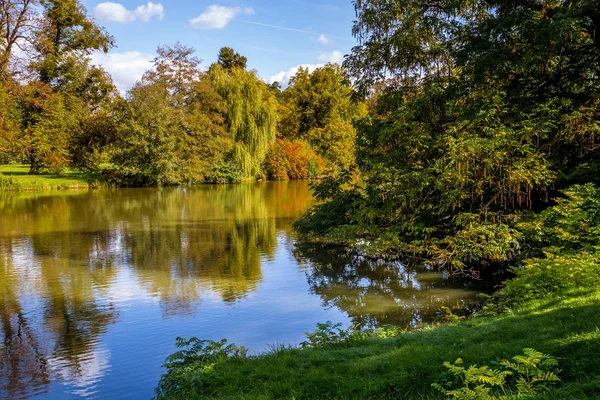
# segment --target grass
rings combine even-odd
[[[29,175],[29,165],[2,165],[0,168],[0,191],[19,191],[42,190],[79,189],[88,189],[99,185],[104,179],[100,173],[91,173],[69,170],[59,174],[51,174]]]
[[[442,398],[441,394],[431,387],[431,383],[441,383],[448,377],[442,363],[462,358],[467,366],[473,364],[492,366],[499,361],[521,353],[524,348],[530,347],[558,358],[563,383],[551,392],[527,398],[536,399],[600,399],[600,289],[570,290],[559,295],[530,301],[518,310],[506,315],[481,317],[445,326],[402,334],[393,338],[367,340],[349,345],[339,344],[327,348],[281,349],[260,356],[237,359],[231,358],[200,372],[191,372],[196,378],[195,389],[181,394],[167,394],[171,398],[282,399],[428,399]]]

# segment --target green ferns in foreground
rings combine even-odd
[[[557,369],[558,363],[556,359],[530,348],[523,349],[524,355],[513,356],[512,361],[502,360],[499,365],[504,369],[494,369],[487,366],[478,367],[477,365],[472,365],[467,368],[462,366],[463,360],[459,358],[452,364],[446,361],[444,365],[448,370],[460,383],[461,387],[449,390],[448,386],[454,386],[450,382],[446,386],[436,383],[431,385],[449,398],[481,400],[507,399],[511,397],[519,397],[536,393],[547,392],[551,386],[560,382],[558,375],[561,371]],[[498,392],[502,394],[493,393]]]

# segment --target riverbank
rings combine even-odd
[[[523,349],[532,348],[557,358],[561,381],[548,392],[526,397],[532,399],[594,399],[600,397],[600,291],[596,279],[600,279],[600,265],[596,262],[585,266],[591,268],[589,277],[580,281],[579,287],[572,285],[553,294],[534,295],[528,300],[519,300],[509,312],[498,315],[479,315],[467,320],[435,328],[405,333],[391,338],[380,339],[376,338],[351,342],[332,343],[318,348],[276,350],[268,354],[245,358],[227,357],[207,364],[199,361],[177,369],[166,375],[160,386],[162,398],[294,399],[380,399],[384,398],[421,399],[444,398],[431,384],[443,384],[451,378],[442,363],[463,359],[465,367],[474,364],[499,368],[498,362],[523,353]],[[509,291],[502,294],[506,300],[515,291],[526,297],[528,282],[535,272],[527,272],[507,285]],[[553,278],[559,278],[567,271],[557,271]],[[566,262],[562,267],[569,269],[574,266]]]
[[[0,165],[0,191],[24,191],[43,190],[88,189],[102,186],[105,180],[101,173],[91,173],[69,170],[67,170],[59,174],[51,174],[29,175],[29,165]]]
[[[167,371],[157,389],[158,398],[299,399],[423,399],[450,398],[432,384],[456,390],[465,384],[443,364],[462,359],[466,368],[472,365],[487,366],[495,370],[506,370],[501,362],[522,354],[532,348],[557,359],[558,367],[546,366],[545,372],[557,372],[561,381],[549,383],[550,375],[528,387],[517,379],[524,374],[512,371],[503,386],[490,384],[498,377],[487,369],[468,384],[468,388],[453,398],[491,399],[512,398],[543,399],[600,399],[600,230],[600,190],[586,184],[565,191],[565,199],[557,199],[557,205],[539,214],[525,217],[518,227],[530,252],[514,266],[515,276],[487,300],[482,310],[465,320],[458,320],[449,324],[385,337],[366,337],[349,333],[333,334],[325,328],[316,332],[317,343],[305,348],[283,348],[261,355],[248,357],[236,350],[209,343],[205,348],[177,354],[167,360]],[[531,382],[531,372],[540,369],[540,361],[527,360],[530,369],[524,379]]]
[[[124,181],[120,178],[112,175],[106,176],[101,172],[85,172],[67,169],[59,174],[46,173],[37,175],[29,175],[29,165],[0,165],[0,192],[20,191],[53,190],[84,190],[105,187],[144,187],[144,185],[137,185]],[[237,183],[253,182],[257,180],[248,179]]]

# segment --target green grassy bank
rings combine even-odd
[[[530,252],[514,266],[515,276],[487,300],[482,310],[469,318],[445,325],[383,337],[355,334],[329,335],[323,330],[317,332],[322,340],[311,340],[310,347],[279,349],[257,356],[247,356],[240,349],[212,342],[193,343],[167,359],[167,372],[162,378],[157,389],[158,398],[191,399],[438,399],[446,398],[481,399],[525,398],[530,399],[600,399],[600,190],[590,185],[571,189],[557,205],[537,215],[524,216],[519,228],[523,245]],[[524,354],[527,347],[556,358],[558,365],[544,370],[538,362],[522,361],[542,376],[549,371],[557,373],[561,381],[548,383],[542,379],[527,391],[519,378],[535,381],[518,372],[507,376],[503,385],[492,384],[494,373],[487,369],[467,385],[442,364],[462,359],[464,368],[476,364],[498,371],[505,370],[502,361]],[[453,395],[448,389],[469,388]],[[446,388],[445,394],[434,387],[434,383]]]
[[[40,190],[80,189],[87,189],[99,186],[105,181],[101,173],[90,173],[77,171],[67,170],[59,174],[54,174],[50,173],[37,175],[29,175],[29,165],[2,165],[0,168],[0,191],[17,191]]]
[[[316,348],[278,350],[255,357],[225,357],[207,362],[194,362],[173,370],[163,378],[160,389],[163,398],[283,399],[425,399],[445,398],[442,394],[431,386],[434,382],[444,384],[450,377],[442,362],[462,358],[466,366],[474,364],[498,367],[498,362],[523,353],[523,348],[532,348],[557,358],[561,381],[548,392],[521,396],[532,399],[600,399],[600,290],[591,284],[578,288],[572,288],[553,295],[547,294],[525,301],[513,310],[502,315],[474,317],[468,320],[440,327],[401,334],[395,337],[382,339],[375,338],[331,344]]]

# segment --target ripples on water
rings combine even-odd
[[[218,340],[224,337],[257,353],[274,344],[296,344],[305,339],[302,332],[314,330],[316,322],[330,321],[369,327],[392,323],[408,329],[437,319],[441,306],[467,308],[474,303],[474,291],[429,270],[409,270],[399,263],[376,263],[297,245],[290,225],[313,203],[306,182],[273,182],[269,183],[160,189],[125,189],[112,191],[0,194],[0,398],[19,399],[37,396],[44,399],[92,398],[129,399],[152,397],[165,357],[173,351],[176,336]]]

